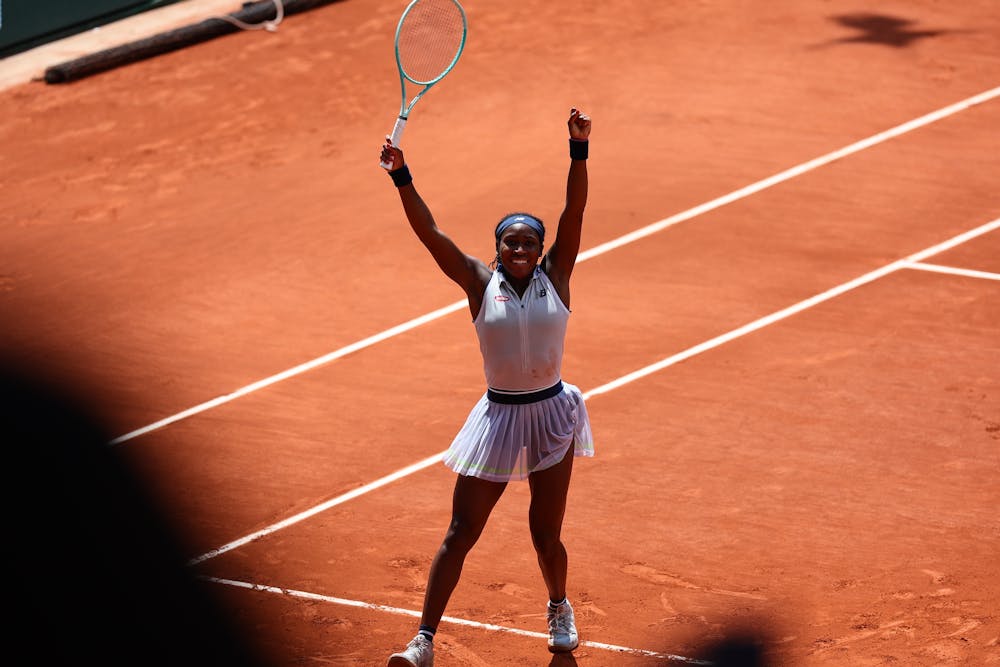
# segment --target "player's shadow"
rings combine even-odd
[[[572,653],[554,653],[549,663],[549,667],[576,667],[578,663]]]
[[[828,17],[829,20],[854,31],[854,34],[836,39],[817,45],[819,47],[841,44],[870,44],[886,46],[894,48],[906,48],[920,40],[966,31],[939,29],[914,29],[915,21],[894,16],[870,13],[856,13]]]

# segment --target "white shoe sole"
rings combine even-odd
[[[549,644],[548,648],[550,652],[555,653],[566,653],[571,652],[577,649],[579,645],[579,640],[570,647],[557,646]]]

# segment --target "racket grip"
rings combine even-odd
[[[399,142],[401,138],[407,119],[403,117],[398,117],[390,136],[391,144],[396,147],[399,147]],[[393,164],[389,163],[381,162],[381,166],[387,170],[391,168]]]

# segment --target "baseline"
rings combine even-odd
[[[384,612],[411,617],[420,618],[422,612],[373,603],[353,600],[296,590],[214,577],[202,576],[205,581],[246,589],[284,595],[292,597]],[[586,640],[580,640],[581,646],[621,653],[625,653],[698,665],[710,665],[714,663],[676,655],[648,650]],[[539,639],[549,639],[547,634],[443,615],[442,622],[496,632],[501,632]]]
[[[911,268],[922,260],[945,251],[1000,228],[1000,217],[980,226],[834,287],[821,293],[668,357],[583,393],[585,400],[629,384],[673,365],[787,318],[793,315],[902,269]],[[446,452],[442,451],[416,463],[263,529],[233,541],[190,560],[188,565],[195,565],[249,543],[397,480],[439,463]]]
[[[992,89],[894,127],[761,180],[722,196],[579,253],[577,261],[583,262],[623,246],[637,241],[675,225],[762,191],[825,165],[999,97],[1000,87]],[[457,311],[467,306],[467,300],[461,300],[334,351],[195,406],[114,438],[109,444],[116,445],[227,403],[241,397],[303,373],[408,331]]]

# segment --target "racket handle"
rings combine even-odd
[[[399,142],[401,138],[407,119],[403,117],[398,117],[390,136],[391,144],[394,146],[399,147]],[[381,162],[381,166],[387,170],[391,168],[393,164],[389,163]]]

